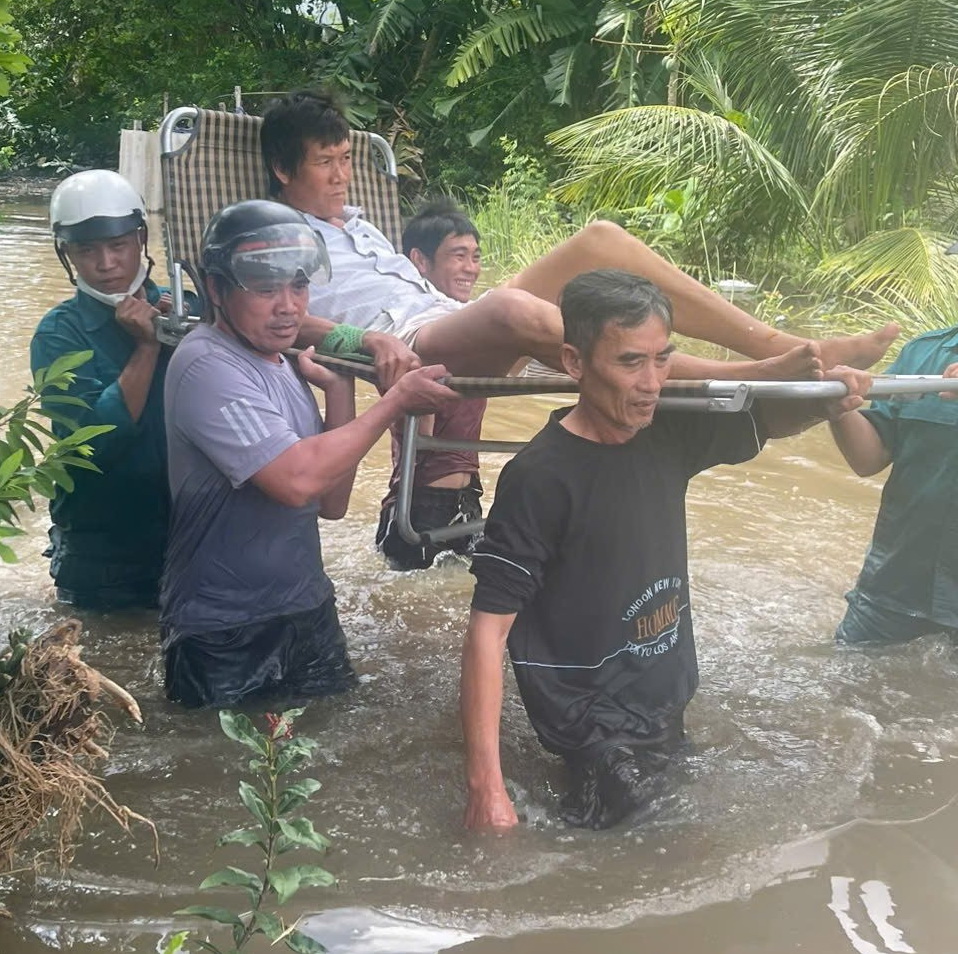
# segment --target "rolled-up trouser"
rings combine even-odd
[[[666,737],[657,739],[654,743],[630,742],[609,745],[588,759],[566,759],[570,774],[570,789],[563,799],[561,807],[563,819],[572,826],[598,830],[611,827],[649,807],[651,803],[667,789],[668,780],[663,772],[672,764],[673,756],[685,740],[683,717],[681,713],[670,727]]]
[[[160,630],[166,665],[165,680],[167,698],[190,707],[228,707],[257,698],[282,694],[295,697],[328,695],[348,690],[356,685],[356,677],[350,662],[334,599],[330,598],[317,608],[252,624],[196,635],[166,626]]]
[[[461,489],[420,486],[414,488],[410,511],[410,521],[414,529],[420,532],[481,518],[482,510],[480,500],[482,489],[478,477],[474,476],[470,485]],[[449,550],[464,555],[471,554],[479,535],[468,535],[437,544],[415,545],[409,543],[400,536],[395,517],[396,503],[391,503],[383,508],[376,536],[376,546],[385,556],[391,569],[398,570],[424,569],[430,567],[439,553]]]
[[[835,633],[836,641],[854,643],[870,642],[875,643],[900,643],[935,633],[943,633],[955,638],[958,634],[958,630],[922,617],[898,612],[883,607],[856,588],[846,594],[847,610]]]

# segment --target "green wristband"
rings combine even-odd
[[[362,329],[344,323],[340,323],[325,335],[319,349],[321,352],[332,355],[349,354],[361,352],[364,333]]]

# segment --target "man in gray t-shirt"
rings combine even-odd
[[[345,514],[358,462],[395,419],[407,413],[436,411],[456,396],[436,380],[446,372],[440,365],[408,373],[366,412],[357,417],[352,382],[312,363],[309,351],[293,363],[281,353],[293,343],[305,318],[309,284],[329,273],[323,245],[298,212],[277,203],[250,200],[227,207],[214,216],[203,235],[203,277],[215,322],[197,328],[181,343],[170,362],[165,398],[172,518],[161,596],[161,622],[168,697],[191,706],[228,706],[253,696],[279,691],[313,696],[348,689],[355,681],[336,612],[332,584],[323,570],[317,516],[336,520]],[[307,381],[324,391],[326,420],[321,419]]]
[[[164,622],[201,632],[265,620],[287,613],[314,608],[332,595],[332,587],[323,570],[318,529],[319,500],[297,507],[286,506],[261,491],[249,478],[299,440],[322,432],[323,424],[310,389],[288,360],[274,365],[243,346],[233,335],[205,324],[188,336],[178,348],[166,390],[170,486],[176,504],[172,525],[172,541],[167,554]],[[219,557],[225,553],[232,555],[228,564]]]

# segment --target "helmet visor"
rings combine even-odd
[[[226,272],[237,285],[249,291],[270,293],[301,278],[313,283],[324,284],[329,281],[331,270],[328,256],[322,239],[306,224],[288,223],[267,226],[239,238],[227,251]]]

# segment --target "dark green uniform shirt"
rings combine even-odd
[[[76,380],[68,393],[84,400],[90,409],[56,408],[83,425],[112,424],[115,429],[92,440],[94,462],[103,473],[74,470],[75,490],[68,494],[59,488],[51,505],[51,573],[63,594],[81,606],[154,605],[166,541],[169,510],[163,406],[163,387],[170,349],[161,348],[146,404],[138,422],[132,421],[117,380],[135,350],[136,342],[115,319],[115,309],[78,290],[75,296],[52,309],[41,321],[31,342],[31,367],[34,373],[64,354],[92,349],[93,357],[76,371]],[[155,304],[161,291],[149,280],[145,286],[149,301]],[[62,437],[69,429],[54,424],[54,431]]]
[[[864,414],[875,427],[892,456],[893,467],[885,485],[871,545],[856,588],[875,603],[893,611],[930,620],[947,627],[958,627],[958,400],[944,400],[932,393],[914,400],[874,402]],[[898,374],[941,374],[947,366],[958,361],[958,326],[923,335],[908,344],[887,372]]]

